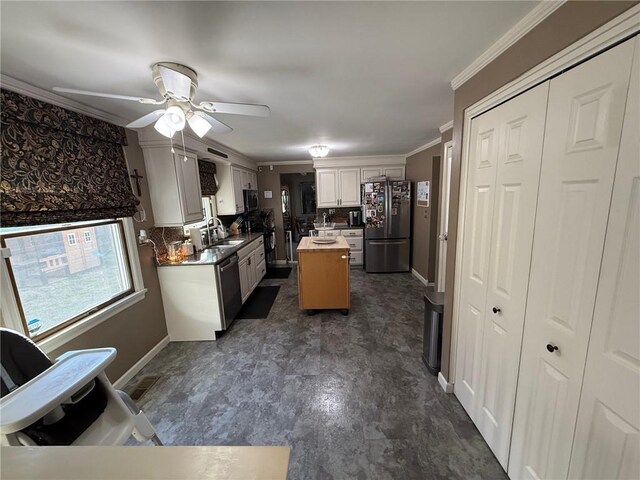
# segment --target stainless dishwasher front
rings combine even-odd
[[[219,296],[221,304],[221,312],[223,329],[227,329],[238,314],[242,306],[242,302],[238,261],[238,255],[234,254],[216,266],[216,272]]]

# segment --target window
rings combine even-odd
[[[39,340],[133,293],[134,285],[126,247],[123,223],[119,220],[44,227],[22,227],[2,230],[2,246],[10,249],[10,256],[5,260],[24,329],[34,340]],[[81,233],[88,244],[81,248],[75,248],[77,236]]]

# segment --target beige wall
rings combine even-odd
[[[453,138],[454,146],[452,168],[451,193],[445,293],[446,291],[442,354],[442,374],[449,379],[449,369],[454,279],[460,184],[460,173],[462,133],[464,110],[489,94],[523,74],[540,63],[578,40],[639,2],[597,1],[569,1],[562,6],[454,92],[454,119]]]
[[[69,350],[102,347],[115,347],[118,352],[116,359],[107,369],[107,374],[112,381],[116,381],[121,376],[166,336],[167,332],[157,272],[153,259],[151,246],[143,246],[138,248],[144,283],[147,290],[145,299],[100,324],[69,342],[49,355],[53,358]],[[127,129],[128,146],[124,148],[130,172],[135,168],[144,177],[141,181],[142,195],[141,201],[146,213],[146,221],[142,223],[135,223],[136,234],[140,228],[149,229],[153,224],[153,218],[142,151],[138,143],[137,133]]]
[[[280,174],[307,172],[312,174],[308,179],[315,178],[315,172],[311,163],[302,165],[274,165],[272,170],[267,166],[262,166],[258,174],[259,203],[261,208],[272,208],[274,212],[275,229],[276,237],[276,259],[281,260],[286,259],[284,243],[284,234],[280,192]],[[264,190],[272,191],[272,198],[268,199],[264,198]]]
[[[407,158],[405,173],[406,179],[412,181],[412,189],[414,193],[412,201],[412,254],[411,267],[429,282],[433,282],[435,278],[437,235],[437,222],[439,191],[439,172],[441,153],[441,145],[437,144],[412,156]],[[430,188],[431,201],[429,208],[417,207],[415,203],[416,181],[431,181]]]

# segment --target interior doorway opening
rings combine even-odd
[[[285,249],[287,262],[297,262],[297,246],[302,238],[309,235],[309,231],[313,229],[313,223],[316,216],[316,182],[313,173],[301,172],[303,173],[294,173],[280,174],[280,185],[281,205],[285,238]]]

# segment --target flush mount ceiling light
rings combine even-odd
[[[308,150],[310,154],[313,158],[322,158],[327,156],[330,150],[329,146],[323,145],[317,145],[313,146]]]

